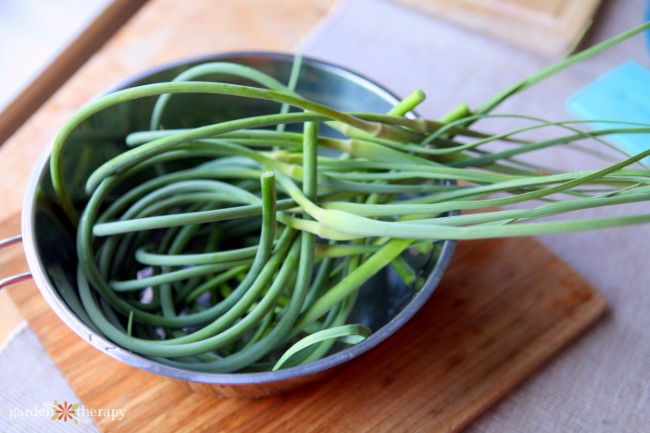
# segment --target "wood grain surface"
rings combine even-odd
[[[489,35],[517,46],[553,56],[561,56],[575,42],[594,14],[601,0],[583,0],[575,1],[553,0],[396,0],[415,9]]]
[[[531,238],[461,242],[441,285],[421,311],[403,328],[381,345],[332,376],[292,392],[258,400],[224,399],[192,390],[187,384],[141,371],[116,361],[92,347],[66,327],[49,308],[33,283],[23,283],[8,289],[20,310],[86,407],[126,409],[126,417],[121,421],[100,417],[95,420],[102,431],[121,432],[218,432],[324,431],[329,432],[457,432],[532,374],[561,348],[589,327],[604,310],[604,300],[581,277]],[[14,272],[25,266],[15,255],[0,266],[2,274]],[[18,218],[13,218],[2,224],[2,232],[18,225]]]

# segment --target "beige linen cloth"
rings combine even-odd
[[[57,433],[72,432],[94,433],[99,431],[93,420],[87,417],[75,425],[70,421],[51,420],[44,409],[52,409],[55,399],[58,403],[67,402],[72,404],[81,402],[68,384],[62,374],[50,358],[37,337],[29,327],[26,322],[22,322],[5,341],[0,347],[0,381],[2,385],[0,393],[0,431],[4,433],[25,432],[48,432]]]

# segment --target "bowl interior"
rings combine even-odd
[[[190,372],[169,367],[119,348],[101,336],[93,335],[89,327],[75,315],[63,299],[66,290],[76,290],[75,271],[76,267],[75,232],[54,200],[48,165],[49,158],[45,157],[37,168],[26,197],[23,225],[26,253],[40,290],[52,308],[75,332],[112,356],[134,366],[172,377],[206,383],[236,384],[277,381],[317,373],[354,357],[384,340],[410,318],[431,295],[447,265],[452,252],[453,242],[439,242],[430,257],[415,256],[408,258],[426,281],[419,291],[405,284],[390,270],[376,276],[363,287],[350,320],[354,323],[362,323],[373,329],[373,335],[363,342],[310,364],[270,373],[215,374]],[[130,101],[107,109],[89,118],[74,132],[66,146],[63,159],[64,171],[75,205],[80,211],[85,203],[84,182],[92,171],[107,159],[126,150],[124,139],[130,132],[148,129],[151,110],[156,99],[152,97]],[[358,111],[387,112],[397,100],[390,93],[362,77],[339,67],[310,59],[304,59],[296,91],[306,97],[344,111]],[[194,95],[173,96],[161,124],[167,129],[192,127],[247,116],[279,112],[279,104],[264,101],[216,95]],[[244,53],[200,58],[162,67],[122,83],[112,90],[143,84],[168,81],[190,66],[208,61],[230,61],[255,67],[284,82],[288,82],[293,58],[287,55],[262,53]],[[225,76],[205,78],[248,84]]]

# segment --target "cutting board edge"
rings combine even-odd
[[[587,333],[603,319],[607,310],[606,298],[596,289],[589,285],[592,296],[588,301],[580,304],[573,312],[574,316],[580,315],[582,321],[574,321],[571,327],[563,325],[567,320],[560,321],[549,331],[545,333],[544,338],[552,345],[536,344],[529,344],[525,351],[520,352],[518,361],[511,363],[517,367],[517,373],[511,380],[498,390],[494,390],[491,395],[484,394],[472,412],[475,416],[463,419],[448,433],[458,433],[482,417],[489,410],[494,408],[511,395],[511,393],[556,361],[559,355],[570,348],[574,343]]]
[[[589,25],[590,18],[594,16],[603,0],[589,0],[579,6],[570,5],[564,7],[561,16],[543,16],[543,20],[525,19],[518,21],[516,16],[496,14],[493,3],[471,5],[472,1],[448,4],[448,1],[434,0],[396,0],[403,5],[415,11],[421,12],[434,19],[453,24],[472,32],[485,35],[514,47],[532,51],[548,57],[557,57],[565,54]],[[488,26],[486,21],[493,21]]]

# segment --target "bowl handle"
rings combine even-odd
[[[0,289],[32,278],[31,273],[27,272],[28,273],[17,274],[0,280]],[[17,243],[22,242],[22,235],[18,235],[12,237],[0,240],[0,249],[2,249]]]

